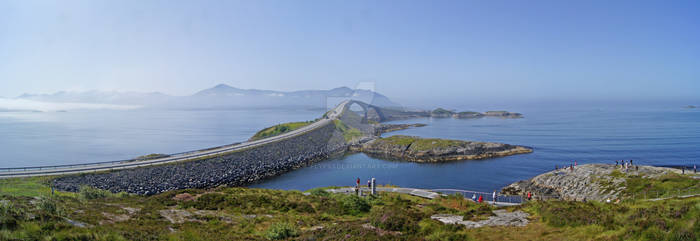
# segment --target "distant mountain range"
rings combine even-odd
[[[147,108],[185,109],[211,109],[234,108],[271,108],[275,107],[326,108],[334,105],[345,99],[354,99],[384,107],[401,107],[383,95],[369,90],[355,89],[343,87],[326,90],[305,90],[288,92],[267,90],[247,89],[240,89],[224,84],[220,84],[211,88],[203,90],[189,96],[174,96],[156,92],[139,92],[99,91],[72,92],[62,91],[51,94],[23,94],[13,99],[55,103],[80,103],[140,106]]]

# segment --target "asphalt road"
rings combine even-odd
[[[319,120],[308,125],[292,131],[263,139],[209,149],[155,159],[139,161],[125,162],[113,162],[85,165],[80,164],[62,167],[40,167],[14,168],[7,170],[0,170],[0,178],[24,177],[72,174],[85,173],[126,169],[186,161],[198,158],[216,155],[229,152],[252,148],[278,141],[306,133],[315,129],[329,124],[341,115],[346,105],[349,101],[345,100],[333,109],[329,111],[325,118]]]

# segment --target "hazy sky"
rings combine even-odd
[[[137,0],[115,1],[16,1],[0,0],[0,96],[13,97],[25,93],[44,93],[62,90],[115,90],[156,91],[183,96],[222,82],[236,87],[280,90],[325,89],[341,86],[353,87],[359,82],[375,82],[377,91],[399,101],[415,97],[415,101],[442,99],[468,100],[479,99],[621,99],[675,98],[698,99],[700,88],[700,1],[355,1],[306,0],[302,1],[143,1]]]

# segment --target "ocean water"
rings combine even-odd
[[[397,121],[392,123],[424,123],[428,126],[389,133],[384,135],[409,135],[466,140],[502,142],[533,147],[534,153],[485,160],[438,163],[417,163],[390,161],[372,158],[362,154],[353,154],[328,160],[250,185],[254,187],[305,190],[316,187],[353,185],[357,177],[364,181],[374,176],[378,183],[421,188],[452,188],[479,191],[492,191],[519,180],[526,179],[558,166],[569,165],[575,160],[579,163],[612,163],[619,159],[633,159],[635,163],[655,165],[685,165],[700,164],[700,110],[676,108],[591,108],[569,109],[529,109],[517,110],[525,114],[524,119],[505,119],[491,118],[458,120],[425,118]],[[39,113],[0,113],[0,167],[15,167],[83,163],[126,159],[150,153],[175,153],[244,141],[258,130],[281,122],[310,120],[322,115],[323,110],[222,110],[188,111],[148,110],[51,112]]]
[[[86,163],[129,159],[152,153],[176,153],[201,149],[245,141],[262,128],[289,121],[305,121],[314,119],[322,115],[325,111],[264,109],[260,110],[136,110],[120,111],[111,110],[99,111],[43,112],[0,112],[0,152],[4,153],[0,158],[0,167],[15,167]]]

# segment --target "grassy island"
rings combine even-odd
[[[359,147],[353,147],[353,150],[362,152],[376,156],[408,161],[421,162],[438,162],[464,160],[484,159],[532,152],[532,149],[525,147],[500,143],[453,140],[433,138],[424,138],[415,136],[396,135],[379,139],[366,143]]]
[[[292,122],[280,124],[270,127],[269,127],[257,132],[254,136],[249,139],[252,141],[257,140],[278,135],[298,129],[313,123],[313,121],[307,121],[303,122]]]

